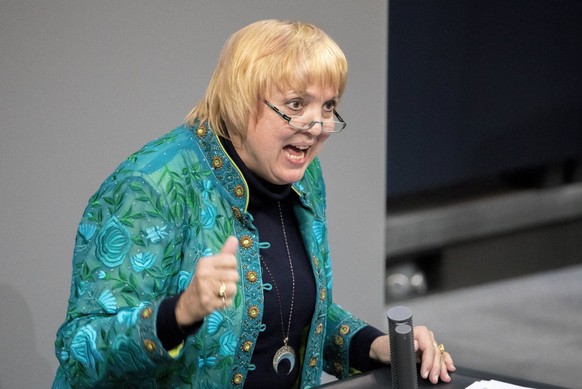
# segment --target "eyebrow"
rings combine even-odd
[[[296,92],[292,92],[283,95],[283,100],[288,100],[298,98],[300,98],[306,101],[310,102],[314,100],[319,100],[315,96],[311,94],[306,92],[302,93]],[[328,99],[323,100],[323,104],[325,104],[332,101],[336,103],[339,101],[339,97],[336,94]]]

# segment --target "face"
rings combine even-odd
[[[297,130],[289,126],[285,120],[260,100],[257,110],[257,114],[249,119],[246,136],[242,141],[233,139],[233,143],[239,155],[247,167],[257,175],[268,182],[279,185],[294,183],[302,178],[307,167],[322,149],[324,143],[331,134],[322,132],[322,124],[315,124],[311,129],[304,131]],[[337,91],[332,88],[324,88],[312,86],[302,93],[274,90],[264,98],[284,113],[290,116],[301,116],[302,120],[311,121],[334,120],[333,112],[338,100]]]

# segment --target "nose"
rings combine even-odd
[[[324,120],[323,114],[321,112],[317,113],[313,112],[315,113],[311,116],[311,122],[309,122],[310,126],[309,127],[305,132],[308,132],[316,136],[322,133],[323,132]]]
[[[316,136],[320,135],[323,131],[323,125],[324,125],[323,121],[317,121],[315,120],[310,122],[310,127],[302,132],[308,133],[314,136]]]

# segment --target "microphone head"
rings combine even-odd
[[[389,309],[387,313],[387,317],[389,322],[393,322],[395,324],[412,324],[412,315],[413,317],[412,311],[410,308],[403,306],[396,306]]]

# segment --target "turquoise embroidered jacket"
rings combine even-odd
[[[248,188],[240,171],[226,153],[214,132],[204,125],[193,128],[182,126],[151,142],[123,162],[90,199],[78,228],[73,255],[72,282],[66,320],[57,333],[56,354],[61,363],[52,388],[110,387],[169,388],[242,388],[248,371],[254,367],[249,363],[259,332],[266,330],[262,324],[263,288],[258,252],[260,240],[251,215],[247,213]],[[332,302],[332,278],[325,215],[325,188],[318,159],[310,165],[301,181],[292,186],[301,200],[295,209],[303,239],[310,257],[318,294],[311,325],[305,332],[305,348],[301,350],[301,388],[319,385],[322,368],[340,378],[349,375],[348,350],[351,337],[366,324]],[[219,252],[228,235],[235,235],[239,241],[238,260],[241,279],[232,307],[209,314],[198,332],[188,338],[177,355],[169,355],[156,336],[156,309],[164,298],[178,294],[186,288],[200,258]]]

